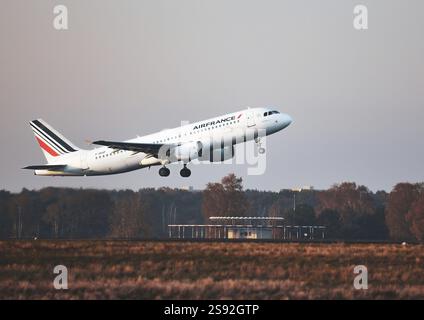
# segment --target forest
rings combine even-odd
[[[167,224],[198,224],[207,223],[210,216],[283,216],[287,224],[314,225],[323,225],[327,227],[327,238],[338,240],[367,240],[424,242],[424,183],[398,183],[390,193],[383,191],[372,192],[367,187],[351,182],[338,183],[326,190],[281,190],[277,192],[243,189],[243,180],[230,173],[218,182],[208,183],[204,190],[190,190],[163,188],[156,189],[150,188],[136,190],[109,190],[56,188],[50,187],[39,190],[24,190],[16,194],[5,190],[0,190],[0,239],[164,239],[168,237]]]

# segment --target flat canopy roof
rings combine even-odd
[[[232,216],[226,216],[228,217],[222,216],[213,216],[208,218],[211,220],[284,220],[284,218],[282,217],[250,217]]]

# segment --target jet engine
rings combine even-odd
[[[234,147],[230,145],[231,146],[227,146],[219,147],[214,149],[212,148],[208,148],[207,150],[203,150],[202,155],[199,159],[199,160],[203,161],[218,162],[222,162],[230,159],[234,157]]]
[[[181,161],[188,162],[194,159],[196,159],[202,156],[202,143],[198,141],[196,142],[187,142],[171,148],[166,151],[166,155],[169,159],[170,157],[171,162],[177,161]]]

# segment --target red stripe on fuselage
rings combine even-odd
[[[43,141],[40,138],[36,137],[37,141],[42,149],[44,150],[54,157],[58,156],[59,154],[56,152],[51,148]]]

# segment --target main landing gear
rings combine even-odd
[[[165,177],[169,176],[170,172],[170,170],[164,166],[165,167],[160,168],[159,170],[159,174],[160,176]]]
[[[185,163],[183,169],[180,170],[180,175],[183,177],[189,177],[191,174],[191,170],[187,168],[187,166]]]
[[[167,167],[163,166],[163,167],[159,169],[159,175],[163,177],[166,177],[170,175],[170,171]],[[183,177],[189,177],[191,174],[191,170],[187,168],[187,166],[185,163],[183,169],[181,169],[180,174]]]

